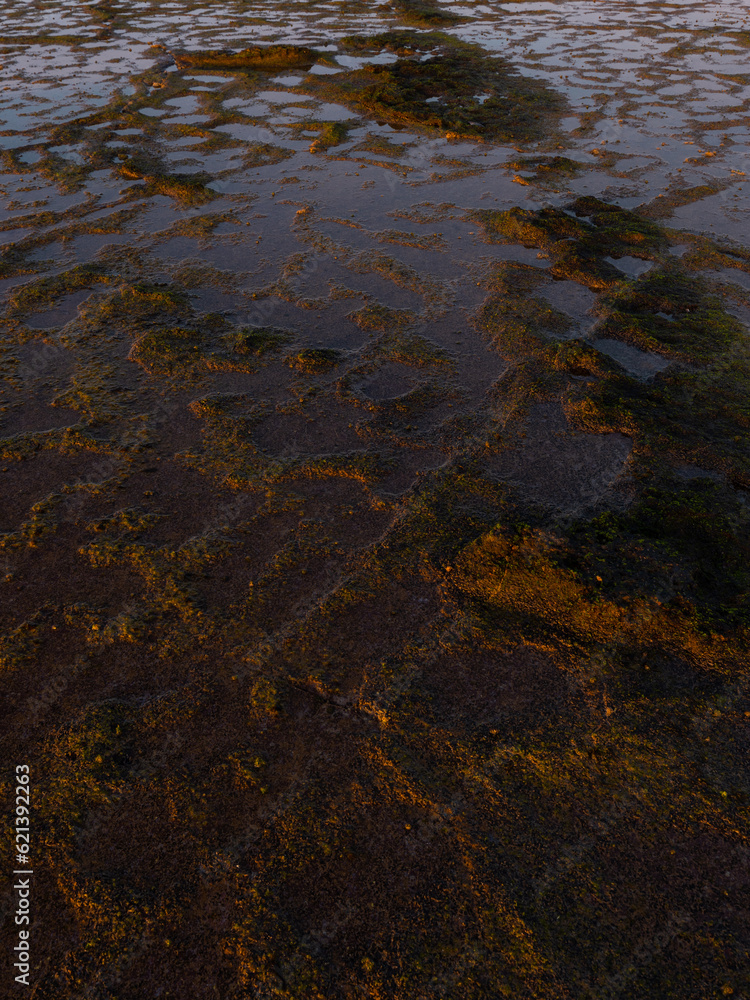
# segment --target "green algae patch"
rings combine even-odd
[[[277,351],[293,339],[293,335],[290,331],[273,327],[260,327],[256,328],[244,328],[237,331],[231,338],[234,351],[241,355],[254,355],[259,357],[270,352]]]
[[[343,360],[342,352],[328,348],[305,348],[285,359],[289,366],[303,373],[313,375],[325,372],[335,367]]]
[[[667,371],[647,385],[621,376],[613,376],[600,384],[584,399],[570,398],[568,413],[582,429],[600,433],[618,431],[633,436],[638,452],[652,465],[668,459],[674,464],[687,463],[725,474],[739,488],[750,489],[750,461],[746,446],[750,422],[750,352],[745,347],[731,351],[698,371]]]
[[[97,532],[115,532],[120,533],[127,532],[135,534],[142,533],[157,523],[164,516],[147,511],[142,506],[119,509],[111,514],[91,522],[86,527],[86,531]]]
[[[205,342],[198,330],[173,327],[147,333],[135,342],[129,354],[129,359],[136,362],[154,374],[163,374],[170,375],[189,372],[196,367],[202,367],[202,351]]]
[[[53,828],[59,847],[66,845],[90,820],[93,812],[110,802],[127,776],[132,763],[132,743],[133,735],[132,714],[128,705],[113,699],[81,710],[74,722],[48,742],[44,752],[49,773],[55,775],[56,780],[46,788],[37,806],[43,822]]]
[[[118,11],[114,5],[106,0],[101,0],[101,2],[93,4],[86,4],[85,8],[97,21],[108,22],[113,20],[117,17]]]
[[[132,180],[140,180],[144,182],[144,189],[136,191],[136,196],[151,195],[165,195],[187,205],[199,205],[204,204],[215,198],[216,194],[207,187],[207,183],[212,179],[208,174],[172,174],[151,168],[138,158],[132,158],[129,162],[120,166],[119,171],[124,178]]]
[[[523,161],[518,165],[522,168],[527,165],[533,167],[540,176],[551,175],[573,178],[579,175],[582,171],[586,169],[586,165],[582,163],[563,156],[555,156],[535,160]]]
[[[369,332],[377,331],[404,330],[418,322],[418,315],[410,310],[398,310],[392,309],[379,303],[371,303],[348,315],[349,319],[362,329]]]
[[[338,478],[349,479],[365,483],[375,483],[389,471],[389,463],[377,453],[367,452],[353,452],[339,455],[324,455],[288,463],[281,474],[282,476],[301,475],[314,479],[323,479]]]
[[[685,692],[684,674],[694,670],[693,685],[707,676],[729,669],[750,635],[750,575],[748,571],[748,512],[732,488],[703,478],[688,482],[669,472],[657,476],[627,513],[609,511],[555,530],[538,524],[501,522],[453,557],[451,584],[470,596],[484,637],[549,644],[561,651],[607,649],[612,674],[624,668],[615,684],[630,687],[630,670],[648,659],[675,657],[690,665],[660,695],[674,699]]]
[[[708,280],[690,273],[661,250],[661,234],[646,230],[648,251],[643,251],[641,224],[636,217],[625,236],[636,239],[634,255],[655,258],[656,266],[636,280],[617,279],[602,295],[594,310],[599,318],[595,334],[603,340],[621,341],[646,352],[654,352],[674,362],[668,369],[645,381],[626,376],[621,368],[610,363],[587,388],[568,386],[566,410],[579,428],[596,433],[621,432],[633,438],[636,452],[648,468],[666,460],[672,464],[687,463],[725,475],[737,486],[745,489],[750,482],[750,464],[746,445],[750,419],[750,347],[744,325],[728,313]],[[548,233],[548,217],[529,220],[525,215],[521,221],[535,225],[534,242],[545,247],[553,261],[553,274],[560,259]],[[593,251],[596,228],[569,243],[589,241]],[[604,239],[599,254],[613,251],[613,241]],[[577,279],[592,286],[590,270],[587,278],[581,275]],[[506,225],[516,225],[517,219],[512,216]]]
[[[571,564],[594,588],[598,582],[604,589],[617,593],[620,600],[639,593],[657,599],[690,620],[698,630],[730,630],[750,627],[750,518],[746,507],[731,487],[706,477],[697,477],[691,481],[663,475],[647,487],[629,512],[603,514],[589,522],[577,525],[571,533]]]
[[[513,179],[518,183],[525,185],[532,183],[548,188],[556,189],[566,184],[586,170],[592,168],[590,164],[582,163],[563,156],[525,157],[507,164],[507,170],[512,171],[522,171],[523,173],[516,173]]]
[[[641,216],[652,219],[666,219],[672,216],[677,208],[692,204],[723,191],[724,186],[714,183],[677,188],[670,191],[665,195],[660,194],[657,198],[639,209]]]
[[[587,227],[579,220],[558,209],[546,208],[536,212],[519,208],[514,208],[506,211],[488,210],[478,210],[473,216],[482,225],[490,242],[516,242],[528,247],[543,249],[549,249],[561,241],[581,239],[587,233]]]
[[[68,34],[53,35],[43,31],[38,34],[23,34],[0,36],[0,46],[6,47],[23,47],[31,45],[61,45],[76,46],[85,44],[91,41],[91,37],[84,35],[79,36]]]
[[[564,106],[563,98],[543,84],[520,76],[504,60],[486,56],[479,46],[459,42],[447,35],[401,31],[368,37],[352,37],[344,40],[345,47],[358,52],[394,50],[401,56],[396,63],[372,65],[357,70],[305,81],[304,90],[329,100],[346,104],[359,112],[396,126],[416,126],[458,137],[504,141],[531,141],[544,135]]]
[[[721,301],[710,293],[705,281],[680,271],[672,265],[652,271],[634,283],[620,286],[612,294],[605,297],[598,310],[605,317],[597,329],[598,335],[620,339],[646,350],[654,350],[676,359],[699,364],[706,364],[743,342],[747,336],[742,324],[724,311]]]
[[[418,334],[394,330],[380,336],[370,350],[380,358],[421,367],[428,366],[451,366],[452,360],[448,353],[426,338]]]
[[[176,317],[188,315],[189,309],[188,296],[181,287],[172,284],[144,281],[137,281],[132,283],[123,282],[117,290],[106,296],[99,298],[82,310],[81,323],[90,328],[100,328],[109,323],[128,328],[137,323],[163,323]]]
[[[292,150],[270,143],[249,143],[243,157],[243,164],[247,168],[275,165],[294,155]]]
[[[347,141],[349,130],[349,126],[340,122],[331,122],[322,127],[319,135],[312,143],[310,147],[310,152],[324,152]]]
[[[238,52],[213,50],[201,52],[174,52],[173,56],[180,70],[206,69],[235,71],[273,71],[296,68],[301,69],[311,67],[319,57],[319,53],[312,49],[305,47],[286,45],[253,46]]]
[[[495,270],[491,293],[474,316],[475,326],[499,348],[519,361],[502,383],[506,411],[534,399],[549,399],[563,394],[566,412],[578,429],[597,434],[620,433],[633,439],[635,462],[641,476],[665,463],[676,467],[686,464],[726,476],[736,487],[746,489],[750,474],[746,444],[750,420],[748,405],[750,378],[750,350],[744,326],[727,312],[709,282],[688,272],[667,253],[667,234],[649,220],[590,198],[575,202],[576,212],[545,209],[535,212],[520,211],[476,213],[490,240],[521,242],[539,249],[551,259],[553,276],[572,279],[603,293],[593,310],[598,319],[595,335],[602,341],[621,341],[642,351],[656,353],[673,361],[667,371],[646,370],[645,378],[631,378],[620,366],[581,342],[550,344],[548,337],[566,336],[573,321],[533,297],[534,290],[546,279],[540,270],[506,262]],[[655,262],[655,266],[635,280],[611,272],[604,255],[637,257]]]
[[[549,336],[564,336],[571,329],[572,321],[569,317],[531,295],[545,280],[544,273],[537,268],[512,262],[503,262],[495,268],[491,282],[490,293],[475,314],[474,325],[501,353],[527,357],[532,356],[539,357],[544,350]]]
[[[592,256],[618,255],[643,253],[646,259],[667,246],[666,236],[656,225],[634,213],[591,197],[577,199],[567,210],[544,208],[536,211],[514,208],[506,211],[480,210],[473,215],[482,225],[490,241],[506,242],[519,242],[528,247],[559,251],[561,242],[574,242]]]
[[[50,308],[62,297],[76,291],[92,288],[99,284],[110,284],[111,278],[104,268],[95,264],[87,264],[78,266],[59,275],[44,277],[28,283],[13,291],[9,297],[8,304],[9,314],[18,316]]]
[[[437,50],[446,43],[456,45],[460,50],[466,47],[475,48],[469,43],[464,43],[442,32],[419,32],[403,29],[398,29],[370,35],[353,35],[345,37],[340,43],[346,50],[362,53],[388,51],[400,56],[422,55]]]
[[[472,217],[482,226],[489,242],[517,243],[544,251],[552,261],[551,273],[557,277],[578,281],[597,291],[615,288],[623,279],[623,275],[606,257],[634,256],[648,260],[658,259],[668,246],[666,235],[653,223],[632,212],[603,202],[593,197],[580,198],[567,210],[548,207],[537,211],[515,208],[506,211],[482,210],[472,213]]]
[[[276,350],[285,341],[281,335],[259,333],[254,350],[247,346],[248,338],[243,337],[243,332],[221,336],[221,330],[209,326],[202,329],[197,326],[180,326],[164,327],[146,332],[135,341],[128,356],[130,360],[139,364],[152,374],[171,376],[179,375],[188,377],[211,371],[231,371],[254,372],[258,364],[253,360],[268,351]],[[238,342],[244,347],[240,351],[236,346]]]
[[[666,246],[666,236],[663,230],[640,214],[603,201],[593,196],[586,196],[576,200],[570,207],[576,215],[589,219],[595,231],[596,239],[600,252],[616,256],[628,253],[638,256],[637,251],[642,251],[646,259]]]
[[[470,19],[450,11],[442,10],[440,6],[427,0],[393,0],[393,2],[384,6],[397,12],[405,24],[417,27],[439,27],[455,25]]]

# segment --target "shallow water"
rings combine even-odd
[[[569,103],[552,132],[535,144],[476,143],[389,125],[305,91],[306,73],[276,73],[254,88],[242,73],[177,70],[171,51],[198,51],[278,41],[315,46],[327,59],[312,66],[312,76],[393,63],[391,51],[356,57],[341,51],[339,40],[354,31],[383,31],[399,24],[398,16],[347,11],[347,4],[219,5],[137,5],[102,19],[76,4],[43,5],[29,45],[27,5],[10,2],[0,15],[4,49],[0,119],[5,155],[6,261],[16,252],[24,263],[2,283],[6,296],[36,273],[50,277],[78,264],[100,266],[130,245],[137,253],[139,274],[164,281],[190,271],[189,293],[194,309],[220,311],[229,322],[274,325],[294,317],[301,341],[366,350],[366,340],[349,317],[365,303],[412,311],[415,329],[461,328],[463,340],[450,346],[454,363],[472,369],[488,351],[471,318],[486,294],[488,275],[503,261],[518,261],[542,272],[550,266],[546,255],[508,241],[490,246],[470,212],[569,204],[577,196],[592,195],[627,208],[648,206],[677,230],[749,243],[747,101],[745,16],[732,4],[702,3],[662,4],[613,2],[474,5],[449,9],[466,17],[450,33],[508,58],[521,74],[546,81]],[[547,280],[540,297],[574,322],[566,337],[584,337],[597,348],[596,295],[580,284]],[[185,198],[127,171],[144,154],[166,171],[204,184],[206,205],[185,203]],[[653,263],[625,255],[606,259],[628,280],[645,274]],[[560,175],[541,173],[538,156],[565,156],[577,168]],[[335,145],[318,145],[326,123],[346,123]],[[470,393],[459,406],[468,413],[477,401]]]

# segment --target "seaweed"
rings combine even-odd
[[[577,281],[595,290],[614,289],[623,279],[623,274],[605,258],[630,255],[652,260],[660,257],[668,245],[666,235],[652,222],[634,213],[590,196],[576,200],[568,209],[544,208],[537,211],[515,208],[506,211],[482,210],[473,213],[473,217],[481,224],[490,242],[515,242],[545,251],[552,260],[552,272],[555,276]]]
[[[310,152],[316,152],[325,151],[347,141],[349,128],[346,124],[339,122],[331,122],[322,127],[319,135],[312,143],[310,147]]]
[[[293,339],[293,334],[287,330],[271,327],[259,327],[257,328],[242,328],[232,335],[233,347],[236,352],[242,355],[246,354],[260,356],[279,349]]]
[[[306,374],[317,374],[328,370],[339,364],[343,358],[341,352],[328,348],[305,348],[287,357],[287,363],[293,368]]]
[[[40,278],[22,285],[11,293],[8,302],[9,312],[13,315],[22,316],[34,311],[40,311],[50,307],[63,296],[82,289],[92,288],[98,284],[110,284],[111,277],[103,266],[96,264],[83,264],[57,275]]]
[[[404,23],[419,27],[429,27],[450,26],[458,24],[469,19],[449,10],[442,10],[440,6],[431,0],[394,0],[387,5],[399,13]]]
[[[634,283],[620,286],[610,295],[605,296],[598,309],[603,317],[597,333],[624,340],[646,350],[656,350],[673,358],[704,365],[742,342],[745,336],[742,324],[726,313],[720,300],[710,293],[705,280],[681,272],[672,264],[651,271]]]
[[[158,194],[166,195],[188,205],[199,205],[204,204],[215,198],[216,194],[207,187],[207,183],[212,179],[209,174],[174,174],[164,171],[159,162],[146,157],[141,154],[136,154],[120,165],[119,171],[124,178],[143,181],[146,189],[138,192],[138,196]]]
[[[251,46],[238,52],[213,50],[197,52],[172,52],[175,60],[180,70],[191,69],[269,71],[292,68],[309,68],[321,55],[314,50],[304,47],[288,45]]]
[[[394,51],[401,57],[394,63],[367,66],[362,69],[305,81],[304,89],[327,99],[342,102],[381,121],[400,126],[418,126],[456,136],[504,141],[530,141],[546,132],[564,107],[562,98],[544,84],[519,76],[506,61],[485,55],[479,46],[459,42],[446,34],[400,31],[367,37],[351,36],[341,43],[351,51]],[[430,53],[430,59],[422,60],[418,56]]]

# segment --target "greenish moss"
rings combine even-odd
[[[0,45],[14,48],[35,45],[57,45],[77,46],[90,42],[90,36],[84,35],[78,36],[70,34],[51,34],[46,31],[41,31],[37,34],[29,33],[0,36]]]
[[[545,280],[543,272],[531,266],[504,261],[495,270],[491,280],[490,293],[477,312],[474,320],[476,327],[502,351],[523,355],[536,355],[545,346],[548,335],[563,336],[572,328],[572,320],[549,304],[530,296]]]
[[[349,51],[362,52],[383,50],[391,52],[401,56],[416,55],[434,51],[441,48],[447,41],[456,44],[460,49],[466,45],[442,32],[418,32],[402,29],[397,29],[368,36],[360,35],[351,35],[342,39],[340,44]]]
[[[293,475],[302,475],[316,479],[341,478],[357,480],[366,483],[377,482],[388,470],[389,462],[377,453],[367,452],[350,452],[352,453],[325,455],[302,460],[294,460],[286,464],[283,470],[279,470],[281,476]]]
[[[125,532],[140,533],[148,529],[160,520],[163,515],[148,512],[139,506],[120,509],[112,514],[91,522],[87,526],[87,531],[100,532]]]
[[[533,211],[518,208],[514,208],[506,211],[488,210],[480,210],[475,213],[475,217],[482,226],[491,242],[517,242],[525,246],[543,249],[549,249],[562,240],[580,240],[587,234],[587,227],[582,220],[575,218],[560,210],[549,208]]]
[[[653,464],[668,458],[673,462],[692,463],[727,474],[736,486],[747,490],[750,486],[750,464],[746,444],[750,420],[749,392],[750,378],[750,358],[746,349],[721,358],[699,371],[678,371],[662,373],[654,382],[645,384],[620,376],[614,376],[596,386],[585,399],[571,398],[570,411],[580,427],[597,432],[619,431],[634,437],[639,450]]]
[[[353,51],[395,49],[402,57],[396,63],[369,66],[331,77],[309,78],[304,85],[306,90],[325,98],[349,104],[359,111],[391,124],[417,126],[459,136],[507,141],[528,141],[543,134],[563,106],[562,98],[544,85],[519,75],[503,60],[486,56],[479,46],[459,42],[449,36],[435,33],[392,32],[367,38],[350,37],[342,43]],[[423,62],[418,55],[428,51],[433,58]],[[480,94],[488,99],[479,101]]]
[[[0,667],[4,672],[16,671],[34,663],[39,654],[43,633],[43,617],[37,613],[16,627],[5,631],[0,637]],[[21,543],[21,539],[12,539],[7,535],[0,535],[0,552],[7,552]]]
[[[293,368],[306,374],[318,374],[333,368],[342,361],[342,353],[336,350],[327,348],[305,348],[294,354],[287,357],[287,363]]]
[[[278,350],[293,339],[293,334],[287,330],[271,327],[262,327],[258,328],[244,328],[231,335],[233,349],[240,355],[250,355],[261,356],[267,353]]]
[[[87,710],[83,715],[70,729],[60,748],[63,760],[70,767],[97,782],[113,781],[127,770],[129,759],[127,749],[132,730],[127,704],[113,700]]]
[[[599,248],[600,253],[616,256],[628,253],[638,256],[637,250],[647,255],[653,254],[665,248],[668,242],[665,233],[660,227],[636,212],[632,212],[617,205],[605,202],[593,196],[585,196],[576,200],[570,207],[576,215],[589,219],[594,231],[588,233],[593,244]]]
[[[209,237],[219,225],[233,220],[232,214],[228,212],[218,213],[209,212],[185,219],[180,219],[165,232],[171,236],[182,235],[196,238]]]
[[[563,156],[555,156],[551,157],[527,157],[511,162],[507,165],[509,170],[518,171],[528,171],[532,173],[531,181],[547,186],[555,186],[562,182],[579,176],[584,170],[588,169],[588,165]],[[526,178],[520,178],[526,184]]]
[[[729,642],[726,654],[730,660],[745,642],[750,621],[747,562],[748,516],[732,491],[704,480],[688,486],[666,475],[658,486],[650,487],[628,514],[605,514],[550,533],[545,527],[503,521],[456,556],[455,586],[471,597],[484,636],[575,649],[582,654],[605,648],[618,665],[628,663],[638,650],[648,649],[691,659],[696,670],[715,667],[713,647]],[[678,696],[681,683],[678,677],[667,696]],[[715,522],[707,514],[714,510]]]
[[[424,337],[415,333],[411,333],[394,330],[379,337],[369,351],[381,358],[419,366],[452,366],[452,359],[447,352]]]
[[[266,166],[277,164],[294,155],[293,150],[269,143],[249,143],[243,157],[243,162],[246,168]]]
[[[395,310],[378,303],[371,303],[352,313],[347,317],[362,329],[368,331],[380,331],[385,332],[393,330],[404,330],[418,322],[418,316],[410,310]]]
[[[54,405],[69,407],[79,412],[82,418],[87,424],[104,423],[126,415],[129,406],[133,401],[133,395],[125,389],[121,382],[122,372],[116,367],[99,359],[89,359],[85,361],[79,358],[69,383],[65,389],[54,397]]]
[[[196,417],[203,418],[221,417],[230,414],[237,406],[248,403],[247,397],[241,394],[231,393],[216,393],[194,400],[189,405],[189,409]]]
[[[253,46],[238,52],[212,50],[200,52],[174,52],[175,61],[181,70],[194,69],[272,71],[291,68],[310,68],[319,56],[315,50],[309,48],[289,45]]]
[[[166,326],[146,333],[137,339],[130,351],[129,359],[140,364],[152,374],[174,376],[194,376],[210,371],[239,371],[252,372],[256,368],[252,360],[244,361],[237,351],[231,352],[223,348],[213,332],[196,327]]]
[[[604,318],[598,330],[602,335],[622,339],[646,350],[656,350],[678,359],[705,364],[743,341],[745,334],[742,324],[725,312],[719,299],[710,295],[705,280],[688,275],[670,265],[650,272],[634,283],[621,286],[605,298],[601,308]]]
[[[98,439],[81,423],[65,428],[19,434],[0,440],[0,455],[4,460],[23,461],[41,452],[50,451],[58,451],[63,454],[73,454],[79,452],[107,452],[109,443]]]
[[[555,174],[567,177],[572,178],[578,175],[585,169],[585,165],[582,163],[563,156],[555,156],[533,162],[536,169],[540,174]]]
[[[517,208],[506,211],[481,210],[473,215],[483,227],[490,241],[515,242],[545,251],[553,261],[551,271],[555,276],[577,281],[597,290],[613,288],[623,279],[621,272],[604,258],[630,255],[650,259],[657,259],[668,246],[666,235],[653,223],[634,213],[591,197],[585,197],[574,202],[568,211],[547,207],[536,212]]]
[[[189,301],[186,292],[179,285],[145,281],[123,282],[115,292],[97,299],[86,310],[82,319],[87,327],[101,330],[104,324],[111,323],[123,328],[137,329],[137,324],[152,323],[167,323],[179,317],[185,317],[190,314]]]
[[[429,0],[392,0],[390,7],[399,13],[404,23],[418,27],[438,27],[455,25],[468,19],[451,11],[442,10],[439,5]]]
[[[349,129],[349,126],[344,123],[338,122],[331,122],[322,127],[319,135],[313,142],[310,147],[312,152],[325,151],[347,141]]]
[[[446,403],[452,403],[461,398],[460,392],[453,387],[444,383],[438,384],[432,383],[420,385],[398,397],[370,404],[377,412],[378,418],[373,425],[374,430],[381,433],[392,430],[395,423],[403,427],[404,419],[416,418],[436,407]]]
[[[171,174],[162,170],[159,164],[141,156],[134,156],[120,167],[120,172],[124,178],[141,180],[145,181],[145,190],[148,195],[160,194],[168,196],[188,205],[197,205],[204,204],[217,196],[206,185],[212,178],[207,174]],[[144,192],[138,192],[139,198]]]
[[[65,193],[74,193],[82,188],[89,174],[91,169],[88,165],[76,163],[56,153],[45,150],[41,160],[35,164],[35,169],[55,183],[59,185],[60,190]]]
[[[663,472],[626,514],[608,513],[574,526],[569,537],[571,549],[563,562],[591,586],[616,595],[620,600],[638,595],[656,597],[680,614],[691,616],[699,628],[750,627],[750,514],[733,490],[704,476],[688,482]]]
[[[117,16],[117,10],[110,0],[100,0],[100,2],[92,4],[87,4],[85,8],[95,19],[104,22],[108,22],[114,20]]]
[[[705,184],[686,188],[678,188],[670,191],[665,195],[661,195],[639,210],[642,216],[652,219],[665,219],[670,217],[676,208],[691,204],[716,194],[723,189],[717,184]]]
[[[57,275],[41,278],[23,285],[11,292],[8,302],[8,309],[12,315],[22,315],[51,308],[59,299],[66,295],[82,289],[92,288],[98,284],[110,284],[111,278],[103,266],[96,264],[81,265]]]

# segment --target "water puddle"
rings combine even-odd
[[[646,273],[653,267],[653,263],[629,256],[625,256],[618,258],[605,257],[604,259],[615,266],[621,272],[631,278],[637,278]]]
[[[669,367],[670,361],[661,356],[652,352],[646,352],[627,344],[607,338],[591,340],[591,346],[619,363],[625,370],[639,378],[646,379],[650,378]]]

